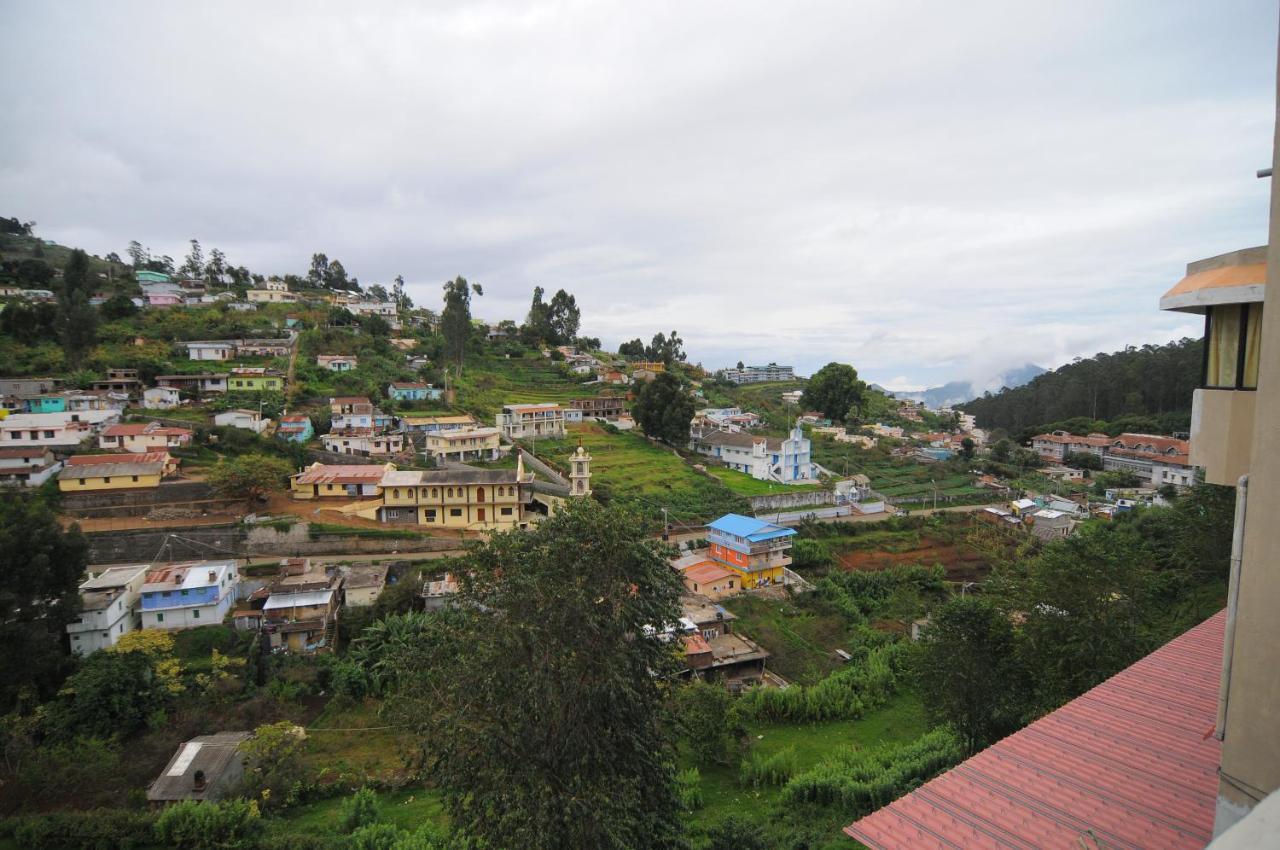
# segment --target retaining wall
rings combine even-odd
[[[792,508],[820,505],[828,505],[835,504],[835,493],[831,490],[804,490],[795,492],[785,492],[773,494],[749,497],[748,501],[753,512],[758,513],[762,511],[782,511]]]

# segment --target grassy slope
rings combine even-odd
[[[742,496],[752,496],[811,491],[823,489],[820,484],[808,484],[790,485],[758,480],[745,473],[723,467],[708,465],[706,470],[718,479],[728,488]]]
[[[722,602],[738,619],[734,624],[734,630],[749,637],[766,648],[772,654],[767,666],[789,681],[810,685],[843,665],[833,654],[835,648],[851,649],[854,643],[853,632],[845,618],[813,595],[780,601],[740,595]]]
[[[746,506],[740,498],[714,480],[702,476],[669,449],[657,446],[634,432],[609,433],[597,424],[570,426],[568,440],[546,441],[537,443],[537,452],[564,466],[580,441],[592,456],[593,485],[607,492],[611,498],[635,506],[649,517],[660,520],[661,508],[667,507],[673,521],[705,520],[733,511],[745,512]]]

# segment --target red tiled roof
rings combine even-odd
[[[386,471],[383,465],[327,465],[317,463],[296,477],[296,481],[302,484],[333,483],[352,483],[375,484],[379,482]]]
[[[717,581],[735,576],[733,572],[713,561],[707,560],[687,568],[683,573],[684,579],[702,584]]]
[[[976,755],[913,792],[848,827],[845,832],[873,850],[997,850],[1089,846],[1137,848],[1202,849],[1212,838],[1221,744],[1211,735],[1215,724],[1226,612],[1221,612],[1061,708]]]
[[[0,458],[8,459],[11,458],[20,458],[41,457],[50,452],[50,448],[41,446],[42,447],[20,447],[0,448]]]
[[[1151,451],[1166,454],[1184,455],[1189,453],[1189,441],[1165,436],[1134,433],[1123,433],[1114,439],[1113,445],[1136,451]]]
[[[66,460],[66,465],[70,466],[114,464],[119,463],[167,463],[170,459],[169,453],[165,451],[138,453],[73,455]]]
[[[111,426],[103,432],[104,436],[135,436],[144,435],[167,436],[190,436],[193,432],[185,428],[171,427],[164,427],[155,422],[149,423],[124,423]]]

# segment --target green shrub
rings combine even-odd
[[[363,826],[353,832],[347,840],[344,846],[350,850],[395,850],[402,837],[402,831],[393,824],[381,823],[372,823]]]
[[[260,815],[255,801],[230,800],[218,803],[186,801],[175,804],[164,810],[155,820],[154,839],[167,847],[183,848],[187,850],[218,850],[249,846],[260,826]]]
[[[864,659],[854,661],[812,686],[794,685],[786,689],[756,688],[744,695],[740,702],[742,710],[758,720],[769,722],[806,722],[854,719],[861,717],[867,710],[881,705],[896,692],[906,661],[906,644],[892,644],[867,652]]]
[[[847,746],[838,749],[819,765],[794,776],[783,788],[783,797],[789,804],[808,803],[838,807],[844,816],[861,817],[910,791],[941,771],[961,761],[966,752],[958,736],[946,729],[937,729],[907,744],[889,745],[864,750]]]
[[[698,769],[694,767],[676,773],[676,792],[682,809],[686,811],[694,811],[702,807],[704,801],[701,788],[701,777]]]
[[[341,827],[344,832],[353,833],[362,828],[375,823],[379,820],[379,809],[377,796],[372,789],[365,787],[358,790],[344,807]]]
[[[129,850],[150,845],[155,816],[148,812],[139,812],[117,809],[101,809],[78,812],[64,812],[18,818],[12,821],[12,834],[16,846],[32,850]]]
[[[757,788],[767,786],[783,786],[798,770],[798,759],[794,747],[788,747],[766,756],[754,750],[740,765],[740,783]]]

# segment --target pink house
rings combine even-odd
[[[153,307],[160,306],[175,306],[183,303],[181,296],[175,294],[163,293],[151,293],[146,296],[148,305]]]

